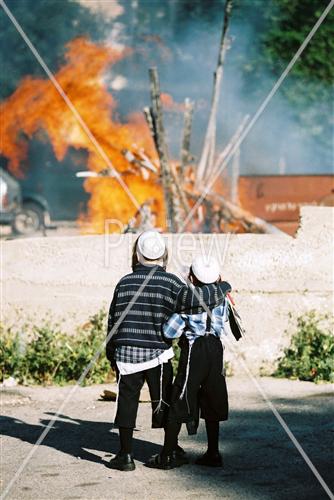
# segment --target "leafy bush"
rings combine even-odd
[[[86,368],[92,361],[92,365],[82,384],[103,383],[111,380],[112,373],[109,362],[105,355],[104,341],[106,336],[106,312],[102,310],[90,318],[88,322],[77,329],[74,335],[70,335],[62,330],[62,326],[47,319],[42,321],[37,325],[31,321],[15,327],[6,327],[0,323],[0,382],[11,376],[15,378],[18,383],[29,384],[62,384],[77,382]],[[180,353],[178,341],[173,341],[175,355],[172,361],[174,375],[176,375]],[[228,376],[230,373],[229,363],[224,363]],[[101,353],[93,364],[94,357],[98,351]]]
[[[334,382],[334,375],[333,371],[334,365],[334,338],[329,329],[325,329],[322,325],[323,321],[329,319],[326,317],[317,316],[314,311],[302,316],[297,319],[297,332],[292,336],[290,346],[284,350],[284,354],[278,361],[278,366],[273,376],[293,378],[301,380],[318,382],[323,381]]]
[[[61,330],[60,325],[45,320],[40,327],[33,324],[26,324],[21,331],[16,331],[14,327],[6,328],[1,324],[1,332],[0,347],[1,351],[0,372],[0,380],[12,375],[19,383],[62,384],[77,381],[85,368],[93,359],[96,352],[100,349],[101,355],[92,366],[85,379],[83,384],[106,382],[110,373],[110,365],[104,354],[104,342],[106,335],[106,315],[104,311],[100,311],[89,319],[88,323],[77,329],[75,335],[68,335]]]

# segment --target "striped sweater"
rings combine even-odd
[[[163,336],[162,326],[174,312],[200,313],[204,310],[201,304],[205,304],[212,308],[224,301],[225,294],[232,289],[226,281],[215,285],[206,285],[201,287],[191,288],[186,285],[176,276],[167,272],[161,266],[146,266],[138,263],[133,272],[123,277],[116,286],[108,317],[108,335],[115,324],[119,323],[116,330],[107,343],[107,358],[113,362],[115,347],[120,346],[130,346],[154,349],[168,349],[170,345]]]

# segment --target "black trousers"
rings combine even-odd
[[[172,365],[169,360],[168,362],[150,369],[132,374],[126,375],[119,375],[118,402],[115,423],[118,427],[135,428],[141,388],[146,380],[149,390],[152,409],[152,427],[157,428],[166,427],[167,419],[171,395],[173,375]],[[157,410],[161,397],[162,394],[162,401],[158,410]],[[162,371],[162,385],[161,382],[161,369]]]
[[[181,350],[178,371],[173,387],[171,405],[169,413],[169,418],[171,422],[187,423],[188,433],[195,434],[197,430],[200,415],[204,419],[210,421],[223,421],[228,419],[228,396],[226,382],[223,372],[223,348],[219,339],[211,334],[207,336],[199,338],[193,343],[190,354],[190,358],[189,371],[187,383],[182,400],[180,397],[185,384],[188,360],[189,348],[188,340],[183,339],[180,343]]]

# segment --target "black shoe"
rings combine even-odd
[[[123,453],[118,453],[113,459],[112,458],[108,464],[108,468],[124,471],[131,471],[135,470],[135,464],[133,458],[131,454]]]
[[[153,468],[167,470],[168,470],[179,467],[185,463],[180,459],[175,456],[176,455],[171,455],[163,456],[159,454],[157,455],[153,455],[145,464],[146,467]]]
[[[184,451],[178,444],[176,448],[172,453],[172,457],[178,461],[181,465],[185,464],[189,464],[189,460],[187,455],[185,451]]]
[[[181,446],[177,445],[174,451],[177,456],[182,456],[186,455],[186,452],[185,451]]]
[[[197,459],[196,458],[195,464],[200,465],[212,467],[223,467],[223,461],[222,456],[218,453],[217,453],[213,455],[209,454],[206,452],[205,454]]]

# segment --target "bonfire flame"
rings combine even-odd
[[[105,70],[130,53],[128,49],[120,50],[95,44],[85,38],[79,38],[68,44],[66,58],[66,63],[54,76],[116,169],[122,176],[140,206],[150,200],[151,208],[156,214],[156,226],[165,227],[165,217],[162,190],[158,175],[150,172],[149,178],[144,180],[139,167],[130,163],[123,154],[124,150],[145,152],[152,162],[156,162],[156,154],[150,132],[141,114],[134,114],[129,117],[127,124],[122,124],[114,118],[116,103],[106,87],[103,78]],[[70,147],[87,149],[88,153],[88,169],[98,172],[105,169],[107,165],[50,80],[27,77],[10,97],[0,105],[3,118],[1,153],[9,159],[8,169],[18,177],[23,175],[22,164],[26,158],[28,150],[28,141],[41,129],[46,131],[53,147],[56,158],[61,162]],[[113,218],[126,225],[139,209],[131,201],[116,179],[110,178],[88,178],[83,186],[91,195],[88,207],[88,218],[96,232],[104,232],[104,219]],[[114,231],[119,227],[115,225]]]

